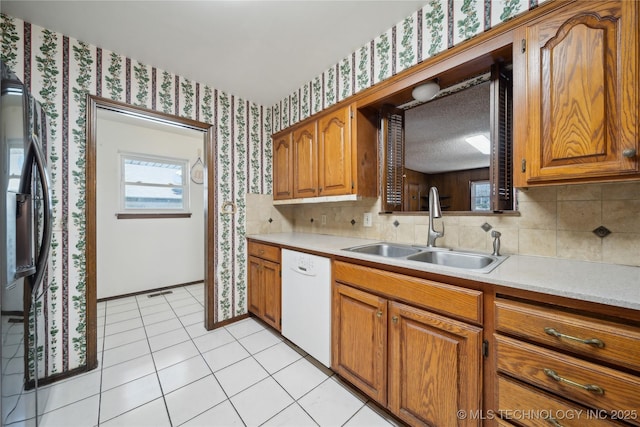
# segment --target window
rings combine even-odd
[[[186,212],[189,207],[189,189],[187,176],[188,172],[188,160],[167,158],[145,155],[120,153],[121,175],[121,209],[126,212],[160,213],[177,212]]]
[[[487,181],[471,181],[471,211],[489,211],[491,206],[490,187],[490,181],[486,180]]]

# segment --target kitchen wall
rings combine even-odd
[[[86,95],[91,94],[216,125],[215,153],[217,158],[213,171],[217,185],[215,192],[215,236],[218,258],[216,289],[218,303],[213,314],[214,320],[219,321],[246,313],[246,247],[245,232],[247,192],[271,194],[271,155],[272,113],[270,109],[203,84],[158,68],[6,15],[0,14],[0,56],[43,104],[50,119],[50,129],[53,143],[47,149],[52,177],[55,221],[47,281],[50,285],[41,308],[40,337],[46,337],[46,341],[39,344],[39,358],[47,360],[39,376],[44,377],[83,366],[86,362],[86,314],[85,145]],[[237,207],[236,215],[220,215],[220,207],[225,201],[233,201]]]
[[[200,281],[204,280],[204,185],[191,182],[190,176],[186,177],[189,187],[189,218],[118,219],[115,214],[120,211],[121,181],[120,153],[134,153],[189,160],[189,167],[195,163],[204,146],[204,133],[196,130],[184,129],[130,117],[111,111],[99,110],[97,125],[97,238],[97,299],[145,291],[178,284]]]
[[[269,195],[272,191],[271,134],[287,127],[383,80],[539,4],[541,0],[425,0],[425,6],[338,62],[273,106],[264,107],[205,85],[140,62],[12,17],[0,14],[1,30],[0,55],[43,103],[51,119],[53,145],[48,148],[55,201],[55,226],[48,277],[50,286],[42,310],[46,321],[40,323],[47,340],[42,346],[43,356],[47,361],[42,377],[84,365],[86,348],[85,289],[85,128],[86,94],[92,94],[198,120],[216,125],[216,206],[232,200],[238,208],[235,216],[216,214],[215,225],[218,259],[216,286],[218,304],[213,315],[216,322],[246,313],[246,226],[248,222],[260,228],[289,228],[293,222],[273,221],[273,225],[263,226],[260,220],[248,220],[247,193]],[[368,204],[350,209],[373,209]],[[303,208],[295,208],[285,212],[292,215]]]
[[[273,131],[277,132],[330,106],[391,77],[398,73],[474,36],[541,4],[548,0],[425,0],[424,6],[379,36],[359,48],[306,83],[273,106]]]
[[[640,266],[640,182],[568,185],[529,189],[518,192],[519,215],[472,216],[468,215],[448,215],[436,220],[436,229],[440,230],[444,222],[445,236],[436,242],[441,246],[485,252],[492,252],[492,237],[480,227],[486,222],[502,233],[501,242],[502,253],[532,255]],[[258,198],[251,196],[250,211],[266,212],[247,225],[249,233],[288,231],[331,234],[413,244],[427,244],[428,217],[424,215],[398,215],[380,214],[380,199],[367,199],[356,202],[351,202],[298,205],[287,206],[282,212],[281,227],[267,225],[268,216],[274,216],[269,210],[270,200],[265,196]],[[366,211],[373,213],[373,227],[363,227],[363,215]],[[592,232],[602,224],[612,233],[602,238]],[[327,225],[321,225],[322,214],[327,216]],[[355,225],[350,224],[352,219],[356,221]]]
[[[492,238],[480,226],[486,222],[502,233],[502,248],[504,253],[550,256],[573,259],[633,265],[640,265],[640,183],[614,183],[547,187],[518,191],[519,215],[497,216],[444,216],[446,232],[438,244],[456,248],[491,252]],[[501,0],[488,1],[468,0],[429,0],[424,7],[325,71],[273,106],[274,131],[281,130],[322,110],[466,39],[542,3],[537,1]],[[314,204],[271,207],[271,197],[251,195],[248,212],[257,212],[259,217],[247,222],[247,233],[293,231],[344,235],[398,242],[425,244],[427,235],[427,217],[422,215],[380,215],[380,199],[330,204]],[[612,233],[602,239],[591,232],[601,225],[607,227]],[[365,212],[373,213],[373,228],[362,227],[362,217]],[[274,209],[281,215],[279,221],[267,222],[275,216]],[[321,215],[327,215],[327,225],[321,225]]]

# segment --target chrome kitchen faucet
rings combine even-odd
[[[428,229],[428,234],[427,247],[435,247],[436,239],[444,236],[444,223],[443,226],[442,231],[436,231],[434,227],[434,218],[442,218],[441,208],[439,200],[439,195],[436,187],[431,187],[429,191],[429,203],[428,210],[429,214]]]

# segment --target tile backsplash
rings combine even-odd
[[[246,235],[257,234],[264,234],[286,232],[293,232],[293,206],[273,206],[273,200],[271,195],[248,193],[246,199]]]
[[[486,252],[492,252],[492,237],[481,226],[486,222],[501,233],[501,253],[547,256],[598,262],[640,266],[640,182],[551,186],[518,191],[518,214],[481,216],[471,215],[448,215],[436,220],[436,229],[440,230],[444,223],[445,235],[436,242],[440,246]],[[380,199],[369,199],[353,202],[273,206],[271,196],[251,194],[247,198],[247,234],[283,232],[291,231],[349,236],[412,244],[427,244],[428,219],[426,215],[380,214]],[[605,226],[611,233],[602,239],[592,232],[599,226]],[[368,212],[374,214],[372,227],[363,227],[363,215]],[[323,214],[326,218],[326,224],[322,225]]]

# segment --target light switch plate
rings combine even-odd
[[[363,218],[363,226],[366,227],[372,227],[372,213],[364,213]]]

